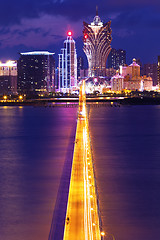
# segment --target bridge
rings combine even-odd
[[[70,183],[68,200],[64,232],[63,240],[101,240],[103,234],[100,230],[100,223],[98,209],[96,189],[95,182],[94,170],[93,165],[89,134],[88,121],[86,106],[85,85],[84,80],[80,89],[78,118],[77,125],[75,142],[73,159],[71,175]]]
[[[53,216],[49,238],[48,240],[102,240],[104,237],[104,233],[101,228],[101,223],[99,213],[98,199],[97,195],[95,178],[94,173],[94,168],[92,159],[92,155],[89,132],[88,118],[86,105],[85,84],[85,80],[80,88],[78,112],[78,116],[76,129],[76,133],[75,140],[71,140],[74,141],[72,156],[69,156],[64,167],[65,178],[61,182],[55,209]],[[67,172],[68,165],[70,170]]]

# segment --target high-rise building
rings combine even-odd
[[[144,64],[143,67],[143,75],[146,75],[147,77],[151,77],[153,81],[153,84],[154,86],[157,85],[157,63],[151,63],[153,64],[147,63],[149,64]]]
[[[158,56],[158,60],[157,73],[157,82],[160,90],[160,56]]]
[[[15,61],[9,61],[5,63],[1,63],[0,61],[0,94],[16,94],[17,92],[17,62]]]
[[[88,71],[88,75],[89,77],[100,76],[105,76],[106,74],[106,64],[107,58],[111,50],[111,46],[110,45],[112,40],[111,33],[112,31],[110,25],[111,27],[111,21],[107,22],[108,23],[103,23],[98,15],[98,10],[96,11],[96,15],[94,18],[92,23],[90,24],[83,22],[84,26],[83,35],[84,48],[83,49],[87,57],[88,61],[88,67],[89,67]]]
[[[84,62],[83,57],[79,56],[77,59],[77,77],[80,77],[80,72],[83,68],[84,70]]]
[[[35,52],[30,52],[20,53],[20,57],[18,61],[18,92],[27,94],[36,93],[47,93],[54,90],[55,67],[55,61],[53,57],[54,53],[50,53],[46,51],[33,51]]]
[[[76,51],[75,42],[72,37],[72,32],[70,31],[69,30],[67,38],[64,42],[64,48],[61,49],[61,53],[59,55],[59,90],[63,92],[69,92],[73,90],[73,89],[77,87],[77,55]]]
[[[126,63],[126,51],[122,49],[115,50],[117,49],[113,48],[110,53],[108,57],[108,68],[113,68],[117,70],[118,70],[120,66],[124,66]]]

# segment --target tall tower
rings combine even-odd
[[[61,53],[59,55],[59,90],[63,92],[68,92],[77,86],[77,55],[75,46],[75,42],[72,37],[72,33],[70,30],[68,33],[67,40],[64,41],[64,47],[65,48],[61,49]]]
[[[98,15],[98,9],[96,9],[96,15],[93,20],[94,21],[90,24],[85,23],[87,22],[83,22],[84,26],[83,35],[84,48],[83,49],[87,57],[88,61],[89,68],[88,75],[89,77],[100,76],[105,76],[106,74],[106,64],[107,58],[111,50],[111,46],[110,45],[112,40],[111,33],[112,31],[110,25],[111,25],[111,21],[107,22],[108,23],[103,23]]]

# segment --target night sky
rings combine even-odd
[[[56,59],[60,50],[63,46],[63,42],[66,37],[67,30],[73,30],[73,36],[76,41],[77,52],[79,56],[81,55],[85,56],[82,50],[83,45],[82,40],[83,21],[90,23],[95,15],[96,11],[96,5],[98,5],[100,18],[103,22],[112,21],[111,25],[112,29],[112,47],[125,49],[127,52],[127,63],[130,63],[133,57],[140,58],[143,63],[149,63],[157,62],[157,56],[160,55],[160,0],[136,0],[132,1],[124,0],[103,0],[99,1],[91,0],[82,0],[78,1],[74,0],[7,0],[1,1],[0,12],[0,60],[18,59],[18,52],[21,52],[35,50],[48,50],[56,53]]]

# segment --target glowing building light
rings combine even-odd
[[[69,36],[72,36],[72,32],[70,31],[69,30],[67,35]]]

